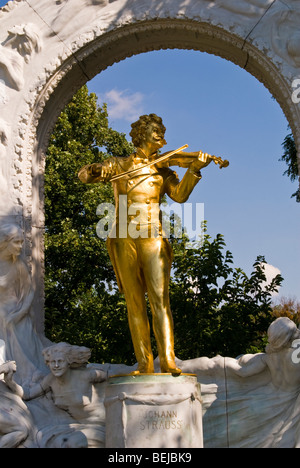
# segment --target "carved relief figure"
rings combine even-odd
[[[8,360],[16,360],[18,368],[16,376],[21,383],[43,375],[48,371],[42,358],[42,350],[44,346],[35,331],[31,314],[31,307],[34,296],[30,275],[26,265],[21,256],[24,240],[24,234],[20,227],[14,224],[9,224],[0,227],[0,339],[3,339],[6,344],[6,356]]]
[[[27,408],[20,397],[16,395],[0,380],[0,448],[17,448],[27,439],[30,434],[32,425],[32,420],[29,412]],[[10,381],[16,369],[16,363],[11,361],[0,364],[0,374],[4,374],[6,379]]]
[[[34,53],[38,53],[41,49],[41,41],[39,32],[34,24],[24,24],[15,26],[8,31],[8,38],[0,45],[0,78],[4,79],[7,85],[18,91],[22,89],[24,85],[24,63],[29,63],[30,59]]]
[[[274,14],[270,16],[271,33],[272,45],[274,50],[282,59],[287,60],[297,69],[300,65],[300,34],[298,26],[300,19],[300,13],[292,10],[283,11],[283,10],[277,11]]]
[[[292,321],[284,316],[275,320],[268,329],[268,344],[264,353],[252,354],[247,354],[236,359],[228,357],[217,356],[211,359],[204,357],[178,362],[184,372],[197,374],[201,386],[204,403],[204,433],[207,421],[208,428],[214,426],[219,428],[219,434],[223,433],[219,441],[219,446],[242,447],[261,448],[295,448],[300,447],[300,331]],[[214,447],[216,442],[209,431],[205,435],[205,446]],[[224,412],[224,400],[226,400],[226,412]]]
[[[246,377],[258,374],[267,368],[270,372],[272,382],[275,388],[285,391],[300,391],[300,379],[299,364],[293,357],[296,349],[292,346],[294,341],[300,339],[300,330],[296,327],[295,323],[286,317],[282,317],[274,321],[270,326],[268,330],[268,344],[266,348],[266,353],[262,353],[253,355],[244,355],[238,360],[226,358],[226,368],[233,370],[238,376]]]
[[[6,203],[6,196],[8,192],[8,186],[7,181],[9,180],[8,173],[7,153],[8,137],[8,131],[7,124],[0,118],[0,207]]]
[[[54,448],[89,448],[104,447],[105,438],[104,415],[100,413],[102,409],[93,403],[93,385],[106,380],[107,374],[101,370],[87,367],[87,362],[90,356],[90,350],[84,347],[71,345],[64,343],[57,343],[43,350],[43,355],[46,363],[49,367],[51,372],[39,383],[30,387],[29,389],[23,388],[14,382],[11,374],[6,377],[6,383],[13,391],[25,400],[31,400],[49,393],[56,407],[66,412],[73,419],[72,424],[55,425],[55,417],[51,426],[51,418],[47,420],[48,425],[41,432],[39,436],[42,446]]]

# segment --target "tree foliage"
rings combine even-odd
[[[49,339],[55,342],[65,341],[91,348],[93,362],[121,362],[129,365],[136,362],[128,326],[125,299],[118,291],[113,270],[104,241],[98,238],[96,232],[97,219],[96,210],[100,202],[113,202],[113,194],[110,184],[83,185],[77,177],[78,170],[84,165],[102,161],[112,155],[129,155],[133,149],[124,136],[109,127],[106,106],[98,107],[96,94],[89,94],[86,85],[74,97],[59,118],[48,148],[45,178],[45,215],[46,219],[45,242],[45,331]],[[242,270],[233,267],[232,254],[225,250],[225,242],[221,234],[212,240],[205,232],[202,244],[193,249],[187,249],[188,238],[170,238],[174,253],[173,273],[170,288],[170,297],[175,326],[175,354],[182,359],[219,354],[233,356],[248,351],[263,350],[264,337],[271,319],[271,295],[282,279],[278,277],[265,289],[264,258],[260,256],[254,264],[254,271],[249,278]]]
[[[98,238],[96,232],[97,218],[96,214],[97,206],[103,202],[113,202],[112,186],[103,184],[87,185],[81,183],[77,176],[79,169],[84,165],[102,161],[110,155],[129,155],[133,149],[124,136],[109,128],[106,107],[100,108],[97,104],[97,95],[88,93],[87,87],[83,87],[76,95],[59,118],[55,129],[51,137],[47,155],[45,177],[45,215],[46,219],[45,248],[45,328],[47,336],[54,341],[65,341],[90,347],[93,352],[92,358],[99,362],[106,360],[122,360],[125,353],[132,356],[124,299],[116,290],[115,278],[104,241]]]
[[[294,298],[285,297],[281,297],[278,303],[277,303],[273,306],[272,315],[276,318],[283,317],[287,317],[291,320],[295,322],[298,327],[299,327],[300,323],[300,301],[298,301]]]
[[[298,162],[297,151],[294,139],[293,134],[289,133],[286,137],[283,143],[284,155],[279,159],[287,164],[287,168],[284,174],[288,176],[291,180],[293,182],[299,179]],[[296,201],[300,203],[300,188],[294,194],[293,192],[292,197],[296,197]]]
[[[194,249],[186,249],[187,238],[173,239],[174,261],[174,273],[171,284],[171,297],[175,326],[176,340],[181,359],[190,359],[196,356],[201,356],[205,355],[209,357],[219,354],[226,356],[236,356],[242,353],[263,351],[267,329],[273,319],[271,315],[272,295],[280,286],[282,279],[280,275],[275,276],[271,283],[266,285],[266,277],[264,269],[265,261],[263,256],[258,256],[253,266],[253,271],[249,277],[242,269],[233,267],[233,258],[231,252],[225,249],[226,245],[223,236],[219,233],[213,241],[206,232],[202,242],[196,245]]]

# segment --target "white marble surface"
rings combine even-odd
[[[188,375],[174,376],[170,374],[145,374],[137,376],[122,376],[109,379],[106,389],[104,404],[106,409],[106,448],[203,448],[202,412],[200,387],[195,376]]]

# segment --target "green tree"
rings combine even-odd
[[[299,301],[295,298],[285,297],[281,297],[279,301],[273,305],[272,315],[276,318],[283,317],[287,317],[291,320],[295,322],[298,327],[299,327],[300,323],[300,301]]]
[[[293,135],[294,134],[290,133],[286,137],[283,144],[284,153],[280,159],[280,160],[285,162],[288,166],[284,174],[290,178],[292,182],[296,181],[299,177],[297,151]],[[296,197],[296,201],[300,203],[300,188],[294,194],[293,192],[292,197]]]
[[[125,301],[117,292],[114,273],[107,251],[104,240],[97,238],[96,225],[99,220],[96,215],[97,206],[103,202],[113,202],[113,192],[110,184],[85,185],[80,182],[77,176],[79,169],[84,165],[102,161],[112,155],[129,155],[133,148],[126,140],[125,136],[109,128],[106,106],[100,108],[97,104],[97,97],[84,86],[74,97],[59,118],[51,138],[47,154],[45,176],[45,302],[45,325],[46,335],[53,341],[65,341],[90,347],[92,351],[92,359],[97,362],[119,360],[123,362],[126,354],[130,361],[134,358],[128,330]]]
[[[266,332],[269,325],[274,318],[271,314],[272,293],[278,290],[282,280],[281,276],[277,275],[267,287],[264,269],[265,261],[264,257],[258,257],[253,266],[253,271],[249,277],[239,268],[234,268],[232,254],[225,249],[226,245],[223,236],[218,234],[213,241],[206,232],[201,243],[196,244],[194,249],[186,249],[187,238],[172,240],[174,255],[173,266],[174,270],[170,290],[172,308],[175,326],[176,346],[176,354],[182,359],[190,359],[197,356],[206,356],[211,357],[217,354],[234,357],[242,353],[263,351],[265,343]]]

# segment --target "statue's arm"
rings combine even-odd
[[[97,369],[91,369],[90,374],[90,379],[91,383],[99,383],[103,382],[107,380],[107,372]]]
[[[250,355],[245,355],[238,359],[230,358],[226,358],[225,363],[225,367],[232,370],[238,375],[242,377],[247,377],[252,376],[258,374],[264,370],[267,366],[266,360],[266,356],[263,352],[258,354]]]
[[[25,392],[24,394],[24,389],[12,379],[9,379],[5,377],[4,379],[7,386],[15,395],[17,395],[23,399],[26,399],[24,398]]]
[[[187,201],[194,188],[197,184],[201,178],[200,173],[188,169],[185,174],[181,181],[179,179],[177,175],[174,171],[170,171],[171,173],[166,182],[165,191],[170,198],[174,201],[179,203],[183,203]]]
[[[12,392],[20,397],[24,400],[31,400],[40,396],[46,393],[51,389],[50,384],[51,379],[52,381],[52,375],[50,374],[43,379],[42,382],[36,384],[29,388],[24,388],[13,380],[13,375],[16,369],[16,365],[14,361],[4,364],[3,366],[10,366],[8,367],[4,367],[0,366],[0,372],[4,372],[4,380],[6,385]]]
[[[195,160],[191,162],[184,176],[180,182],[177,175],[174,171],[170,171],[171,175],[173,173],[167,180],[165,193],[174,201],[179,203],[183,203],[187,201],[194,188],[202,177],[199,170],[207,166],[212,162],[212,158],[209,154],[200,152],[201,153],[178,153],[182,156],[194,156]]]
[[[204,357],[195,358],[188,360],[178,362],[178,366],[182,369],[183,372],[188,373],[196,374],[201,372],[202,373],[208,373],[216,371],[219,369],[223,369],[224,365],[224,358],[220,356],[216,356],[212,358]]]
[[[49,374],[45,376],[41,382],[35,384],[29,388],[23,389],[24,394],[23,395],[23,399],[26,400],[31,400],[39,397],[43,395],[44,395],[51,390],[51,384],[53,380],[53,378],[52,374]]]
[[[4,373],[4,381],[7,387],[15,394],[23,398],[23,388],[19,385],[13,380],[13,376],[16,371],[16,362],[14,361],[9,361],[0,365],[0,374]]]
[[[78,176],[81,182],[90,184],[91,183],[104,182],[108,182],[112,176],[116,174],[116,158],[113,157],[108,159],[102,163],[96,163],[82,167],[79,172]]]

